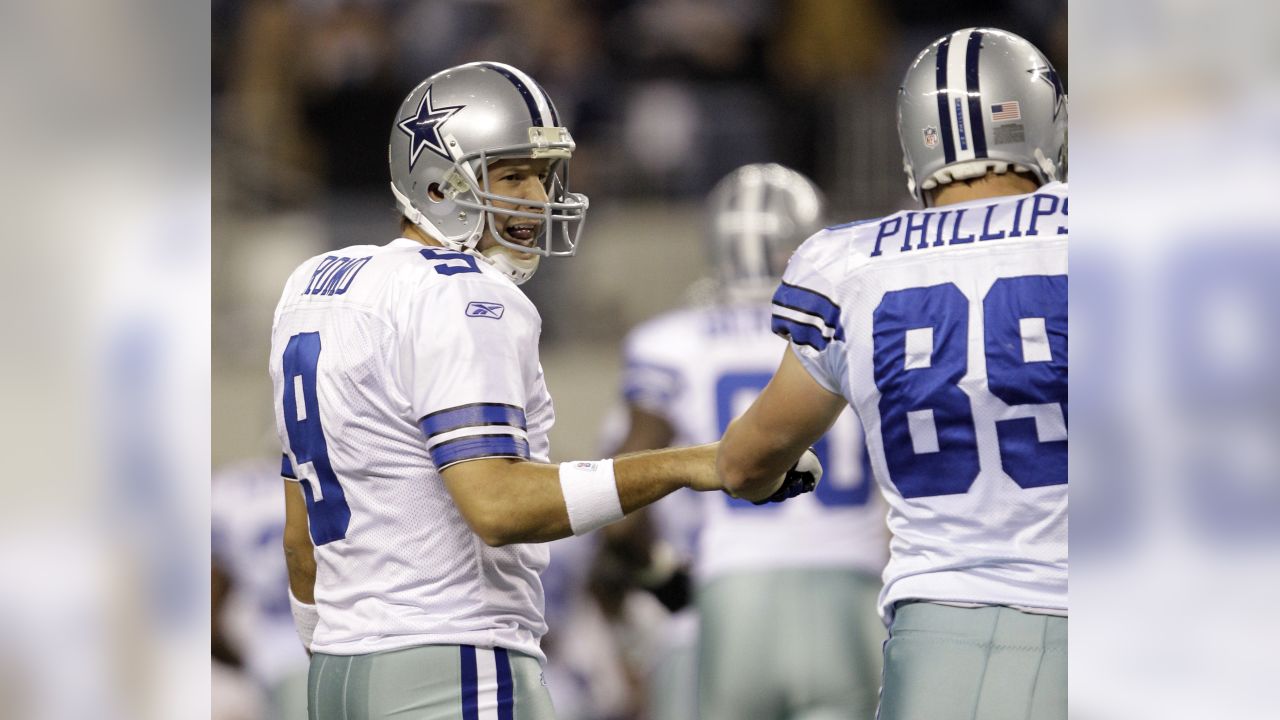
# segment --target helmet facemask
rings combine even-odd
[[[575,145],[564,129],[535,127],[529,132],[563,131],[564,141],[539,145],[533,144],[508,147],[492,152],[483,150],[458,156],[436,189],[459,208],[476,212],[483,221],[475,224],[465,238],[443,238],[431,227],[432,236],[459,249],[476,250],[485,230],[501,245],[517,252],[546,257],[575,255],[589,202],[585,195],[568,191],[568,161]],[[554,158],[544,185],[549,199],[545,201],[501,195],[492,191],[489,173],[492,164],[500,160]],[[509,218],[526,218],[540,221],[539,233],[533,244],[528,246],[509,241],[502,236],[495,218],[500,215]],[[517,206],[513,208],[499,207],[494,202]]]
[[[568,192],[568,161],[574,146],[565,130],[566,141],[547,146],[513,147],[494,154],[483,151],[464,156],[455,162],[454,170],[445,177],[455,194],[452,199],[461,207],[482,213],[484,220],[483,226],[499,245],[517,252],[543,257],[572,256],[576,253],[589,202],[584,194]],[[543,185],[547,195],[546,202],[496,194],[491,189],[489,171],[492,163],[509,158],[553,158]],[[500,216],[540,220],[538,234],[531,246],[515,243],[503,237],[496,220]],[[531,128],[531,132],[560,131],[564,128]],[[517,206],[513,208],[497,207],[494,202]],[[477,244],[483,232],[477,234],[471,248]],[[459,178],[464,183],[465,191],[459,191]],[[475,175],[475,168],[479,169],[479,179]],[[530,210],[516,208],[536,208]]]

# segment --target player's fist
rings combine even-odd
[[[797,462],[784,476],[778,490],[765,499],[753,502],[756,506],[768,503],[778,503],[815,489],[823,473],[823,469],[813,449],[809,448],[805,451]]]

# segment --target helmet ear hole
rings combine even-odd
[[[444,200],[445,196],[440,187],[439,183],[432,183],[428,186],[426,195],[429,200],[433,202],[440,202]]]

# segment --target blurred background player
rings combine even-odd
[[[549,463],[547,432],[555,419],[538,356],[540,315],[517,286],[532,277],[543,257],[575,255],[588,199],[567,189],[568,162],[576,146],[545,90],[519,68],[494,62],[474,62],[441,71],[421,82],[401,103],[390,132],[391,192],[403,217],[400,237],[384,245],[356,245],[304,261],[287,280],[273,323],[270,365],[286,481],[285,547],[294,617],[304,644],[312,653],[308,698],[311,718],[384,718],[412,708],[422,715],[554,718],[541,673],[544,620],[540,572],[547,564],[546,541],[590,532],[682,487],[719,491],[712,445],[588,462]],[[812,487],[818,473],[810,453],[803,472],[782,474],[745,498],[780,500]]]
[[[770,477],[772,465],[784,468],[851,404],[863,421],[875,474],[890,506],[891,551],[880,607],[890,627],[879,716],[883,720],[1000,718],[1065,719],[1067,715],[1067,277],[1066,94],[1053,67],[1037,48],[1014,34],[990,28],[969,28],[943,36],[920,53],[907,72],[898,96],[899,128],[910,192],[927,208],[827,229],[805,242],[792,259],[774,301],[773,328],[792,343],[776,374],[751,408],[725,433],[719,461],[726,484],[740,491]]]
[[[645,513],[674,547],[689,546],[690,529],[697,529],[695,576],[698,615],[697,692],[704,720],[767,718],[869,718],[875,711],[884,631],[875,610],[887,549],[884,505],[871,485],[861,433],[852,412],[845,412],[815,448],[824,465],[824,480],[815,493],[778,506],[757,506],[722,494],[675,494]],[[803,175],[777,164],[752,164],[737,169],[720,182],[709,196],[707,237],[714,278],[699,288],[703,302],[659,316],[634,329],[626,338],[624,388],[630,422],[621,452],[712,442],[766,385],[787,345],[770,331],[770,300],[793,249],[823,224],[824,200],[815,185]],[[693,695],[660,679],[653,691],[655,711],[671,718],[694,715],[671,699]],[[630,519],[609,529],[607,537],[637,521]],[[677,678],[681,673],[662,667],[660,678]],[[666,662],[682,663],[680,652]]]
[[[212,537],[212,605],[211,642],[214,658],[229,667],[238,667],[255,684],[263,700],[260,717],[264,720],[305,720],[308,658],[298,639],[289,604],[287,568],[281,550],[284,531],[285,508],[280,489],[281,462],[277,460],[245,460],[220,469],[213,474],[210,501]]]

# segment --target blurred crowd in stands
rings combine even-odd
[[[973,0],[969,2],[852,0],[213,0],[213,111],[215,200],[221,208],[251,212],[313,205],[336,193],[384,193],[387,175],[385,146],[394,110],[408,90],[432,72],[457,63],[481,59],[508,62],[529,72],[549,91],[580,147],[574,161],[575,185],[594,197],[698,197],[730,169],[748,162],[777,161],[815,178],[825,189],[850,190],[859,173],[878,183],[896,163],[897,149],[882,136],[893,127],[891,94],[912,53],[940,34],[963,26],[989,24],[1017,32],[1043,48],[1066,76],[1066,4],[1061,0]],[[848,123],[863,119],[880,133],[870,147],[891,146],[882,161],[857,167],[836,154],[850,147]],[[834,194],[836,206],[877,212],[874,202]]]

